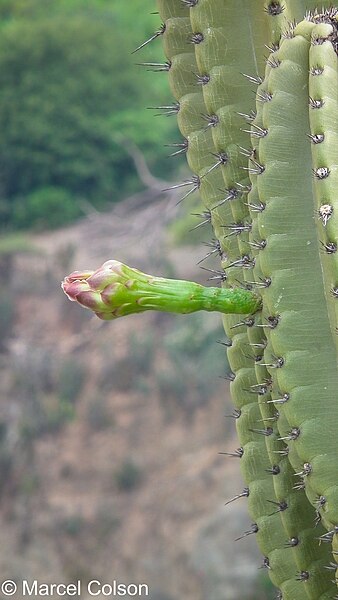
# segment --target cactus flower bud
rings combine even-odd
[[[227,313],[247,314],[255,312],[260,308],[260,298],[252,292],[242,289],[230,289],[210,287],[206,287],[190,281],[167,279],[146,274],[115,260],[109,260],[95,271],[75,271],[65,278],[61,285],[63,290],[71,301],[76,301],[83,306],[92,310],[100,319],[109,320],[123,316],[148,310],[155,310],[178,313],[191,313],[199,310],[216,311]]]

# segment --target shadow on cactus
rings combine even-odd
[[[229,342],[228,358],[232,373],[230,383],[240,447],[229,455],[238,457],[246,488],[237,498],[246,497],[253,525],[238,538],[254,535],[263,554],[263,564],[277,590],[277,598],[285,600],[324,600],[337,597],[338,521],[338,380],[337,361],[338,269],[338,8],[327,2],[289,0],[272,2],[244,0],[157,0],[162,25],[146,43],[162,38],[166,61],[155,68],[168,74],[175,102],[170,113],[176,114],[183,141],[179,143],[193,172],[192,180],[181,184],[186,196],[198,189],[213,230],[220,258],[219,288],[205,288],[196,284],[148,276],[111,260],[95,272],[71,274],[62,285],[67,295],[106,319],[151,309],[186,313],[198,310],[219,310]]]

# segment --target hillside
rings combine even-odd
[[[126,201],[105,215],[94,212],[72,227],[32,236],[25,243],[1,252],[0,273],[2,281],[2,327],[0,417],[1,523],[0,572],[3,579],[67,582],[95,579],[105,582],[118,581],[149,584],[151,600],[266,600],[272,597],[260,567],[261,559],[251,538],[233,543],[250,525],[244,498],[225,508],[224,502],[242,490],[238,461],[220,456],[219,452],[237,448],[234,420],[223,416],[232,412],[227,381],[222,378],[227,370],[223,346],[215,342],[224,339],[218,315],[176,317],[151,313],[105,323],[66,300],[59,286],[62,277],[74,269],[95,268],[109,258],[116,258],[143,270],[157,274],[189,278],[206,283],[208,274],[195,266],[204,249],[193,247],[172,248],[166,226],[179,210],[172,198],[154,195],[151,206],[146,192]],[[210,268],[216,265],[210,260],[204,264]],[[90,597],[83,587],[82,599]]]

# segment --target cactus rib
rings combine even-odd
[[[320,516],[336,541],[335,528],[337,521],[337,460],[338,450],[334,427],[338,419],[336,392],[338,385],[334,341],[326,312],[319,309],[325,305],[318,248],[316,225],[313,217],[311,151],[307,137],[309,130],[308,114],[309,92],[308,86],[309,54],[314,24],[309,20],[296,26],[293,37],[283,41],[277,53],[278,67],[267,70],[265,80],[262,85],[272,98],[264,104],[259,125],[267,129],[269,135],[259,140],[256,150],[265,167],[264,173],[255,183],[260,201],[266,203],[266,210],[252,217],[258,221],[258,230],[266,241],[266,248],[256,261],[265,277],[270,276],[272,283],[268,289],[262,290],[264,316],[278,315],[278,325],[273,329],[267,331],[268,343],[264,356],[273,381],[273,394],[278,397],[281,391],[289,393],[290,399],[279,408],[283,420],[277,422],[281,437],[288,441],[289,459],[299,476],[311,503],[315,506],[319,498],[326,498],[320,509]],[[297,156],[297,163],[288,160],[290,146]],[[325,440],[331,430],[333,440]],[[276,361],[276,356],[283,360],[279,365]],[[312,340],[307,339],[311,329]]]
[[[337,256],[338,208],[338,200],[337,196],[338,182],[338,62],[337,51],[334,46],[334,37],[338,41],[338,20],[335,25],[332,18],[332,23],[320,23],[313,28],[309,53],[309,97],[321,101],[320,109],[314,109],[309,105],[310,135],[312,155],[312,167],[314,178],[315,208],[315,222],[317,226],[320,249],[320,260],[324,279],[325,295],[333,339],[338,344],[337,328],[338,322],[338,260]]]

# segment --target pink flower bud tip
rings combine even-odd
[[[87,281],[94,271],[80,272],[82,271],[75,271],[68,275],[61,284],[61,286],[64,292],[71,301],[76,301],[79,293],[85,289],[88,289]]]
[[[119,286],[124,284],[126,276],[123,272],[124,265],[118,261],[114,260],[109,260],[95,271],[75,271],[65,278],[61,285],[64,292],[71,301],[75,301],[83,306],[92,310],[102,318],[113,318],[114,311],[111,302],[112,295]]]

